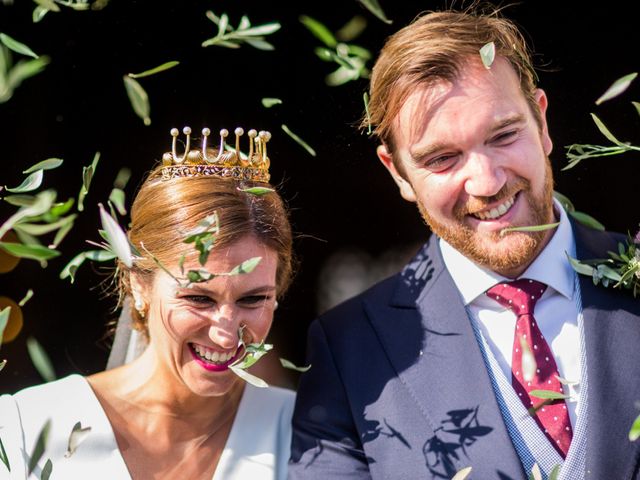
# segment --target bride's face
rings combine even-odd
[[[188,287],[181,287],[167,273],[160,271],[156,274],[147,298],[149,307],[148,320],[150,343],[158,359],[158,374],[173,386],[183,385],[196,394],[202,396],[215,396],[224,395],[237,383],[242,381],[227,367],[244,354],[237,335],[242,325],[245,344],[263,341],[267,335],[272,323],[276,297],[276,272],[278,264],[277,253],[258,241],[255,237],[247,236],[230,246],[223,248],[214,247],[204,268],[197,261],[184,264],[184,272],[205,268],[209,273],[226,273],[250,258],[261,257],[260,261],[253,271],[243,274],[218,276],[206,282],[192,284]],[[177,276],[182,276],[176,264],[171,272]]]

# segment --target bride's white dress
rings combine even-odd
[[[41,478],[41,473],[47,459],[51,459],[53,466],[50,480],[130,480],[130,475],[118,447],[109,421],[93,391],[85,378],[79,375],[72,375],[57,381],[23,390],[14,395],[0,395],[0,437],[10,463],[10,473],[0,461],[0,479],[20,480]],[[259,388],[247,384],[227,442],[212,480],[271,479],[279,480],[286,478],[286,468],[290,450],[291,422],[295,392],[275,387]],[[45,452],[31,476],[27,477],[29,459],[40,432],[47,420],[52,420]],[[91,426],[91,431],[71,456],[65,456],[71,432],[78,421],[83,428]]]

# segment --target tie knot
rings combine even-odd
[[[547,286],[543,283],[529,279],[519,279],[511,282],[502,282],[488,289],[486,293],[489,297],[495,300],[503,306],[512,310],[516,315],[533,314],[535,304],[544,292]]]

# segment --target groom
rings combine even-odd
[[[414,202],[435,235],[401,272],[318,318],[309,329],[308,361],[314,366],[301,379],[295,412],[290,479],[368,478],[447,479],[465,467],[472,467],[471,479],[523,479],[538,467],[546,478],[554,471],[562,479],[640,479],[640,444],[628,441],[628,432],[638,412],[633,402],[640,401],[640,301],[627,292],[594,285],[590,278],[576,276],[566,257],[605,258],[621,238],[609,233],[593,231],[571,221],[552,196],[553,180],[548,154],[553,150],[546,119],[547,97],[537,86],[528,49],[514,24],[500,16],[448,11],[424,15],[388,39],[372,72],[369,107],[370,119],[381,142],[376,152],[406,200]],[[516,228],[548,224],[548,228],[532,232]],[[482,52],[495,48],[495,58],[479,51],[491,42]]]

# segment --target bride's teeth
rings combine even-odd
[[[210,359],[211,361],[216,362],[220,361],[220,356],[218,352],[213,352],[215,353],[211,354]]]

